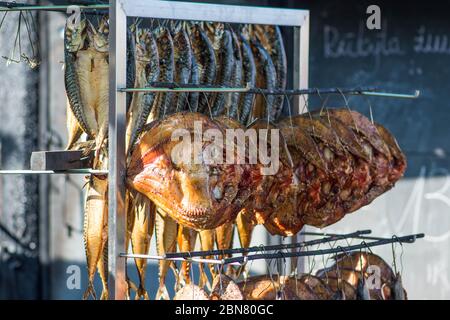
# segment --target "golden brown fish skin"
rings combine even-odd
[[[230,86],[234,63],[234,50],[232,42],[232,36],[230,31],[226,29],[222,23],[213,23],[209,25],[211,31],[209,33],[215,53],[217,67],[215,81],[215,85],[227,87]],[[217,93],[212,95],[210,104],[212,105],[212,115],[215,116],[221,115],[225,109],[226,98],[228,94],[222,93]]]
[[[99,261],[104,253],[104,249],[107,242],[107,231],[105,235],[108,211],[107,198],[107,182],[106,178],[91,176],[87,188],[87,192],[83,231],[88,273],[88,286],[83,296],[83,299],[88,299],[90,295],[96,300],[96,295],[94,290],[93,283],[95,274]]]
[[[149,86],[153,82],[157,81],[159,77],[159,62],[158,49],[155,38],[149,30],[143,29],[137,30],[138,42],[136,43],[135,80],[134,87],[140,88]],[[149,117],[151,111],[155,104],[156,93],[152,92],[134,92],[128,114],[126,149],[128,155],[131,153],[132,149]]]
[[[216,68],[217,64],[214,49],[210,40],[205,32],[200,25],[193,23],[190,28],[189,33],[194,56],[198,66],[199,72],[199,80],[200,84],[211,85],[213,84],[216,77]],[[198,110],[197,111],[202,113],[209,112],[208,103],[210,94],[201,94],[199,98]]]
[[[65,87],[69,102],[69,105],[82,130],[88,134],[88,136],[93,136],[95,128],[90,126],[92,125],[88,121],[88,114],[86,114],[86,109],[87,107],[81,93],[79,74],[78,68],[80,67],[79,56],[84,50],[86,45],[86,20],[81,20],[79,25],[75,28],[71,28],[70,25],[66,24],[65,31],[64,44],[65,48],[64,52],[65,62],[64,75]]]
[[[255,60],[257,70],[259,70],[256,75],[256,84],[257,88],[271,90],[275,90],[276,80],[276,71],[271,58],[269,54],[256,38],[252,38],[250,42]],[[252,115],[252,119],[268,119],[271,121],[275,120],[270,116],[273,112],[275,96],[273,95],[266,95],[258,94],[256,97],[254,109]]]
[[[131,241],[133,254],[148,254],[150,247],[150,243],[154,228],[155,222],[156,207],[150,200],[140,193],[137,192],[133,205],[135,216],[131,237]],[[145,277],[147,265],[147,259],[137,259],[136,257],[135,262],[139,278],[139,287],[136,293],[135,299],[137,300],[141,298],[149,300],[148,294],[145,288]]]
[[[159,207],[158,209],[155,218],[156,246],[158,255],[163,255],[166,253],[171,253],[176,252],[178,227],[177,223],[168,215],[163,211]],[[165,279],[169,268],[173,262],[165,260],[159,260],[159,287],[155,299],[158,300],[162,299],[166,300],[170,299],[165,283]]]
[[[172,37],[169,30],[164,27],[159,27],[153,31],[155,36],[158,48],[159,62],[160,74],[159,81],[164,82],[173,82],[175,75],[174,46]],[[154,119],[164,117],[174,112],[175,110],[173,103],[173,93],[169,92],[164,93],[159,93],[157,107],[154,113]]]
[[[83,133],[83,131],[80,126],[78,122],[78,121],[74,115],[71,107],[69,101],[67,101],[66,116],[66,124],[68,131],[68,144],[67,142],[66,150],[72,150],[79,139]]]
[[[243,83],[252,87],[256,87],[256,75],[257,73],[255,60],[252,51],[250,44],[247,39],[245,35],[241,33],[239,36],[239,38],[241,45],[242,60],[243,76]],[[241,95],[239,103],[240,117],[239,119],[242,124],[247,124],[251,119],[250,115],[253,108],[254,103],[255,95],[251,93],[247,93]]]
[[[96,124],[96,131],[95,136],[97,152],[94,162],[94,166],[99,156],[100,150],[103,146],[108,134],[109,97],[109,54],[108,50],[109,46],[107,36],[104,32],[106,22],[103,18],[98,31],[90,22],[87,28],[87,35],[89,39],[91,51],[90,70],[90,76],[89,74],[90,83],[85,84],[90,86],[88,93],[94,95],[94,100],[90,100],[91,104],[90,105],[95,118],[93,120]]]
[[[173,26],[171,31],[173,39],[174,47],[175,75],[175,82],[178,84],[184,84],[188,83],[191,76],[192,60],[192,50],[188,33],[182,24],[179,22]],[[187,93],[178,93],[174,99],[176,106],[176,112],[186,110],[187,99],[188,95]]]
[[[254,25],[254,33],[265,49],[269,52],[275,68],[276,74],[276,79],[275,88],[283,91],[286,87],[287,77],[287,60],[282,35],[279,26],[267,25]],[[280,116],[282,111],[284,99],[284,95],[276,95],[274,101],[272,111],[269,117],[273,120],[277,120]]]
[[[98,263],[97,269],[101,279],[102,285],[102,292],[100,298],[100,300],[107,300],[109,299],[108,278],[108,245],[107,240],[104,246],[102,254]],[[107,238],[107,233],[108,231],[106,225],[105,228],[104,232],[106,233],[105,237]]]
[[[241,47],[238,36],[231,27],[228,30],[230,31],[232,38],[232,42],[234,58],[234,65],[231,78],[231,86],[237,88],[247,85],[243,81],[243,64],[241,51]],[[241,93],[235,92],[228,95],[225,107],[225,113],[231,118],[239,121],[242,112],[239,108],[239,104],[241,97]]]
[[[177,239],[179,252],[192,252],[195,248],[198,232],[193,229],[179,225],[178,230],[178,235]],[[190,272],[191,268],[191,263],[184,260],[181,264],[180,280],[183,280],[185,284],[190,284],[192,280]]]

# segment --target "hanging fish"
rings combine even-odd
[[[136,74],[134,86],[137,87],[145,87],[158,80],[160,72],[159,67],[159,61],[158,50],[155,38],[149,30],[143,29],[138,31],[138,42],[136,45],[136,59],[135,66]],[[156,96],[155,92],[134,92],[130,107],[127,128],[127,144],[126,148],[129,155],[142,130],[147,121],[155,101]]]
[[[164,27],[159,27],[153,31],[156,39],[158,49],[160,74],[159,79],[160,82],[173,82],[174,80],[175,65],[174,58],[174,46],[172,37],[169,30]],[[175,108],[173,102],[173,93],[169,92],[161,92],[158,96],[158,103],[151,113],[151,117],[154,119],[164,117],[174,112]]]
[[[164,212],[160,209],[158,209],[155,218],[156,246],[158,256],[159,255],[163,255],[166,253],[176,252],[177,238],[177,223]],[[169,268],[174,263],[166,260],[159,260],[159,287],[156,296],[156,300],[164,299],[165,301],[170,299],[165,283],[166,276]]]
[[[266,89],[270,91],[275,88],[276,78],[276,71],[271,58],[269,54],[256,38],[251,38],[251,46],[256,63],[256,67],[258,71],[256,77],[256,86],[261,89]],[[252,115],[252,119],[267,119],[272,120],[269,115],[273,113],[274,101],[275,95],[268,95],[258,94],[255,100],[255,104]]]
[[[214,49],[210,40],[200,25],[195,23],[190,26],[189,34],[192,48],[199,71],[200,84],[208,85],[212,85],[216,78],[216,68],[217,64]],[[210,94],[206,93],[202,93],[199,98],[199,105],[197,111],[203,113],[207,111],[208,113],[209,100]]]
[[[229,30],[232,37],[232,41],[234,60],[234,65],[231,77],[231,87],[239,88],[246,84],[243,81],[243,64],[241,50],[241,46],[237,35],[230,27]],[[225,114],[231,118],[239,121],[242,110],[239,109],[239,102],[241,97],[241,93],[237,92],[233,92],[228,94],[226,101],[225,108]]]
[[[89,116],[86,104],[86,99],[82,97],[81,89],[82,83],[88,77],[82,75],[87,71],[89,64],[89,59],[84,58],[87,53],[85,49],[86,43],[86,20],[81,20],[79,24],[73,26],[69,24],[66,24],[64,41],[65,51],[64,49],[65,64],[64,73],[65,87],[69,102],[70,107],[81,128],[87,135],[91,137],[95,135],[96,124],[88,119]]]
[[[175,75],[175,83],[180,84],[188,84],[191,76],[192,60],[192,49],[190,43],[189,37],[186,30],[181,22],[177,22],[177,23],[173,25],[171,31],[173,39],[174,47]],[[186,107],[188,94],[185,92],[176,95],[174,102],[176,106],[176,111],[184,111]]]
[[[285,49],[280,28],[274,25],[254,25],[254,32],[257,38],[265,49],[270,55],[272,61],[275,68],[276,74],[275,89],[282,90],[286,89],[287,73],[287,61]],[[274,97],[273,107],[269,116],[271,120],[277,120],[280,116],[282,111],[284,99],[284,95],[278,95]]]
[[[231,32],[225,29],[224,25],[221,23],[213,23],[211,24],[206,24],[208,32],[207,33],[213,45],[217,67],[216,74],[215,85],[225,87],[230,86],[234,63],[234,49],[233,49]],[[229,94],[223,93],[217,93],[212,95],[210,102],[212,106],[212,115],[217,116],[222,114],[225,108],[226,99]]]
[[[198,233],[196,230],[180,225],[179,224],[178,231],[178,239],[177,237],[178,247],[180,252],[189,252],[195,250],[196,241]],[[183,281],[186,285],[192,282],[190,271],[191,271],[191,263],[187,261],[183,261],[181,264],[180,282]]]
[[[150,243],[153,232],[155,221],[156,207],[150,200],[141,194],[137,193],[134,200],[133,207],[135,216],[131,236],[131,241],[133,254],[148,254],[150,247]],[[147,265],[147,259],[140,259],[136,258],[135,263],[139,278],[139,286],[135,298],[136,300],[142,298],[148,301],[149,297],[145,287],[145,277]]]
[[[107,217],[108,213],[107,194],[107,179],[94,176],[91,176],[87,188],[87,192],[84,219],[83,234],[88,272],[88,286],[83,296],[83,299],[88,299],[90,295],[96,300],[96,295],[93,284],[95,274],[99,262],[104,254],[104,249],[107,243]],[[105,297],[108,291],[104,291]]]
[[[256,84],[256,65],[250,45],[248,41],[245,36],[241,32],[240,36],[242,57],[243,77],[243,83],[247,85],[247,84],[252,88],[254,88]],[[241,94],[238,110],[240,110],[240,119],[239,119],[242,124],[247,124],[250,120],[250,115],[253,107],[254,101],[254,94],[250,93]]]

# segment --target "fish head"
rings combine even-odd
[[[223,163],[224,152],[219,140],[206,138],[207,129],[220,135],[223,129],[207,117],[196,113],[177,113],[163,120],[155,122],[142,137],[133,152],[127,174],[127,183],[133,188],[147,196],[179,223],[194,229],[212,229],[234,218],[240,209],[233,202],[237,195],[239,182],[242,174],[241,166]],[[199,136],[205,134],[204,138]]]
[[[87,24],[88,22],[87,29],[87,34],[89,39],[89,43],[91,47],[100,52],[108,52],[109,48],[108,47],[108,37],[109,29],[108,29],[100,23],[100,27],[98,30],[88,19]]]
[[[66,24],[65,31],[65,49],[70,52],[76,52],[80,50],[84,47],[85,42],[87,33],[86,32],[86,19],[82,19],[79,24]]]

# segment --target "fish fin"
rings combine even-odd
[[[149,296],[147,291],[146,290],[143,286],[140,286],[136,292],[135,299],[136,300],[140,300],[141,298],[145,300],[149,300]]]
[[[160,287],[159,287],[156,295],[155,300],[170,300],[170,297],[168,293],[167,288],[165,285],[160,285]]]
[[[97,300],[95,290],[92,282],[89,282],[88,286],[86,290],[83,295],[83,300],[87,300],[91,295],[94,300]]]

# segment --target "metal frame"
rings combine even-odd
[[[108,218],[109,234],[108,242],[109,248],[108,266],[109,270],[109,287],[111,299],[125,299],[126,287],[125,269],[127,260],[119,255],[125,251],[126,214],[125,209],[125,125],[126,121],[125,102],[126,93],[120,89],[126,88],[126,33],[127,17],[155,18],[166,19],[212,21],[231,23],[269,24],[294,27],[294,59],[293,89],[306,89],[308,85],[309,27],[309,10],[286,9],[191,3],[172,1],[138,0],[110,0],[110,35],[109,48],[110,52],[109,61],[110,69],[109,134],[109,214]],[[298,113],[300,109],[299,95],[294,102],[294,110]]]

